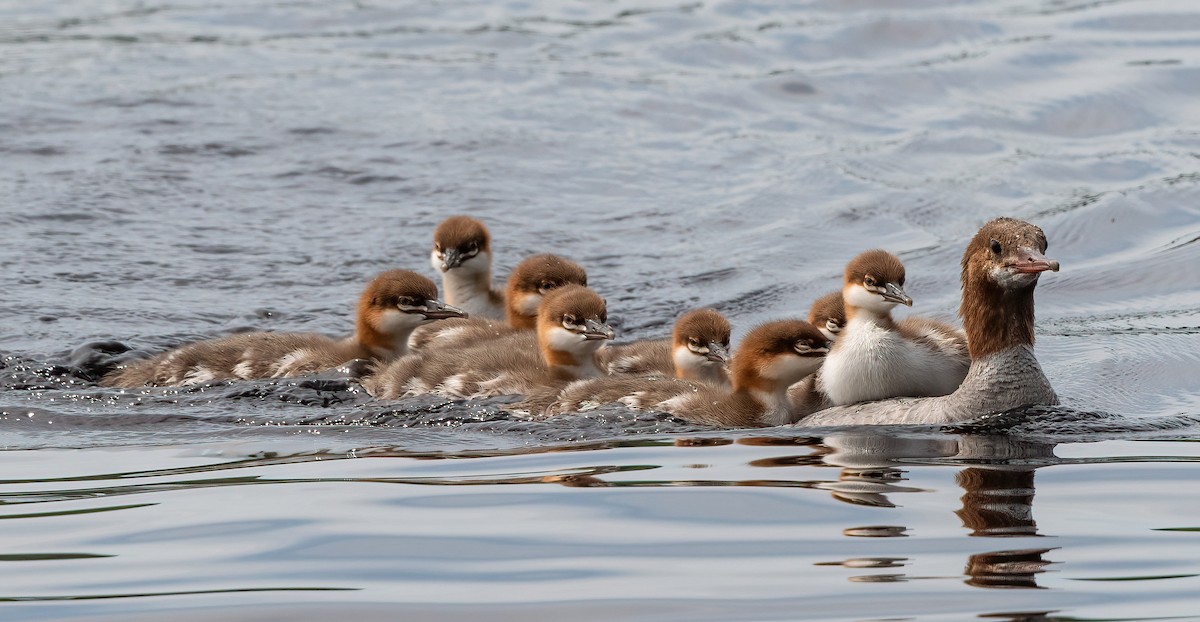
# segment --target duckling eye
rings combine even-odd
[[[441,244],[439,243],[435,243],[434,248],[435,253],[439,255],[443,254],[443,250]]]
[[[866,286],[871,287],[876,287],[876,279],[869,275],[865,277],[863,281]]]
[[[468,253],[473,254],[478,252],[478,242],[471,242],[468,247]]]
[[[1002,251],[1002,247],[999,242],[993,239],[990,243],[990,248],[993,253],[997,255],[1000,255]]]
[[[409,307],[416,306],[416,300],[411,297],[403,296],[396,299],[399,306],[404,306]]]
[[[539,285],[539,289],[543,291],[547,291],[555,288],[555,284],[550,281],[542,281]]]
[[[799,341],[794,344],[794,349],[799,353],[806,353],[811,350],[811,346],[805,341]]]

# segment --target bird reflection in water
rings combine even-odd
[[[899,460],[938,459],[971,464],[956,475],[956,481],[964,491],[961,508],[955,512],[972,537],[1039,537],[1032,510],[1035,468],[1054,461],[1053,445],[1024,442],[1007,437],[966,436],[955,438],[907,439],[876,435],[833,435],[823,441],[830,450],[821,457],[826,464],[843,467],[838,483],[821,486],[832,491],[834,498],[851,503],[881,507],[896,507],[886,495],[896,492],[915,492],[921,489],[898,486],[894,482],[903,481],[906,471],[895,466]],[[966,585],[985,588],[1017,588],[1040,589],[1035,580],[1052,563],[1043,556],[1054,548],[1027,548],[980,553],[969,556],[965,569]],[[848,536],[898,537],[906,535],[903,527],[852,527],[843,531]],[[851,577],[852,582],[892,582],[916,579],[902,574],[879,574]],[[877,567],[848,561],[822,564],[858,568]],[[866,558],[894,560],[890,567],[908,561],[901,558]]]

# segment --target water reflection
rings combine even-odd
[[[894,483],[905,480],[906,470],[896,465],[931,460],[971,464],[956,475],[956,483],[963,489],[960,508],[954,512],[973,537],[1039,537],[1033,509],[1035,468],[1054,459],[1053,444],[1037,443],[1001,436],[965,436],[954,438],[902,438],[873,434],[840,434],[827,437],[822,444],[830,450],[820,457],[825,463],[842,469],[838,482],[819,486],[831,490],[835,499],[850,503],[880,507],[896,507],[887,495],[899,492],[918,492],[922,489],[900,486]],[[1043,557],[1052,547],[995,551],[975,554],[968,558],[964,572],[967,585],[986,588],[1021,588],[1040,589],[1035,580],[1052,562]],[[857,527],[844,529],[843,535],[861,537],[895,537],[904,535],[905,527]],[[891,582],[911,579],[903,573],[851,577],[850,581]]]
[[[965,571],[969,578],[965,581],[968,585],[986,588],[1020,588],[1043,589],[1034,582],[1036,575],[1046,572],[1045,567],[1054,562],[1043,559],[1043,554],[1055,549],[1024,549],[1022,550],[999,551],[973,555],[969,558]]]
[[[956,481],[965,491],[962,500],[962,508],[956,511],[956,515],[962,520],[963,526],[971,531],[970,536],[1000,537],[1011,536],[1038,536],[1036,523],[1032,515],[1032,504],[1034,493],[1034,473],[1033,469],[1005,470],[970,467],[957,474]]]

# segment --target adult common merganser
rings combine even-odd
[[[430,257],[433,268],[440,273],[447,303],[461,308],[469,313],[471,317],[501,319],[505,317],[503,292],[492,288],[492,256],[489,231],[479,220],[466,216],[459,215],[449,217],[440,223],[434,231],[432,252]]]
[[[290,377],[329,369],[350,360],[361,358],[387,361],[406,353],[409,336],[415,328],[437,320],[467,316],[462,310],[438,301],[436,285],[428,279],[408,270],[392,270],[376,276],[360,296],[357,311],[356,332],[350,337],[338,340],[320,334],[259,332],[240,334],[218,339],[188,344],[150,358],[114,370],[101,379],[101,384],[116,387],[191,385],[217,380]]]
[[[421,329],[413,334],[410,345],[414,351],[456,348],[472,345],[484,340],[492,339],[516,331],[533,330],[537,321],[538,307],[543,297],[552,290],[568,284],[587,286],[587,274],[583,268],[574,262],[554,254],[538,254],[526,258],[514,268],[506,284],[504,321],[472,317],[468,319],[454,320]]]
[[[809,311],[808,321],[819,329],[829,341],[834,341],[846,325],[846,316],[842,291],[833,291],[819,298],[814,302]]]
[[[527,395],[546,388],[564,385],[574,380],[603,374],[596,359],[596,351],[615,334],[608,325],[605,301],[593,291],[580,285],[570,284],[547,291],[540,301],[535,332],[513,332],[490,341],[461,349],[443,349],[406,357],[393,362],[375,376],[364,381],[364,387],[377,398],[395,398],[406,394],[437,393],[459,397],[476,397],[500,395]]]
[[[795,421],[807,412],[795,412],[788,397],[788,387],[817,371],[829,350],[829,343],[819,330],[804,320],[781,320],[766,323],[751,330],[742,340],[732,358],[731,369],[732,390],[722,390],[708,385],[671,378],[635,378],[628,381],[626,396],[618,400],[631,408],[665,411],[690,422],[731,427],[746,427],[779,425]],[[570,399],[574,385],[563,392],[563,398],[547,412],[565,412],[582,405],[586,408],[590,400]],[[590,403],[601,401],[593,396]]]
[[[949,394],[957,388],[967,373],[969,359],[964,336],[952,328],[928,319],[908,319],[898,324],[891,318],[891,309],[898,304],[912,305],[912,300],[904,291],[905,269],[899,259],[886,251],[872,250],[859,255],[847,265],[842,292],[847,322],[827,358],[818,378],[818,386],[835,406],[902,396],[932,396]]]
[[[649,374],[672,375],[678,378],[706,383],[718,387],[727,387],[729,382],[727,369],[731,331],[730,322],[718,311],[706,308],[688,312],[676,319],[671,340],[649,340],[620,345],[609,345],[598,352],[602,366],[611,374]]]
[[[999,218],[986,223],[969,243],[962,259],[962,300],[959,311],[967,337],[971,361],[969,374],[951,395],[913,399],[895,399],[826,409],[805,418],[798,424],[804,426],[823,426],[865,424],[939,424],[968,420],[982,415],[1034,405],[1057,405],[1058,399],[1034,355],[1034,291],[1041,272],[1059,270],[1059,263],[1044,256],[1048,244],[1043,231],[1035,225],[1012,218]]]

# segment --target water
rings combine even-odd
[[[6,227],[0,258],[7,289],[0,303],[0,523],[0,620],[319,620],[335,615],[356,619],[917,620],[1200,619],[1199,490],[1200,250],[1200,13],[1190,0],[1084,1],[1063,0],[718,2],[125,2],[100,0],[65,3],[0,2],[0,202]],[[1037,291],[1038,357],[1067,406],[950,430],[715,431],[613,409],[537,423],[511,419],[493,402],[463,405],[431,398],[377,404],[339,377],[121,393],[96,387],[85,372],[106,354],[83,344],[117,340],[144,352],[247,328],[348,333],[353,300],[370,275],[395,266],[426,270],[431,228],[449,213],[480,216],[493,230],[500,277],[527,253],[555,251],[582,263],[624,338],[660,336],[683,309],[712,304],[733,318],[736,337],[756,321],[803,313],[813,298],[837,287],[843,262],[862,249],[885,246],[905,259],[916,312],[949,319],[958,301],[958,255],[983,220],[1009,214],[1043,226],[1063,272],[1045,275]]]

